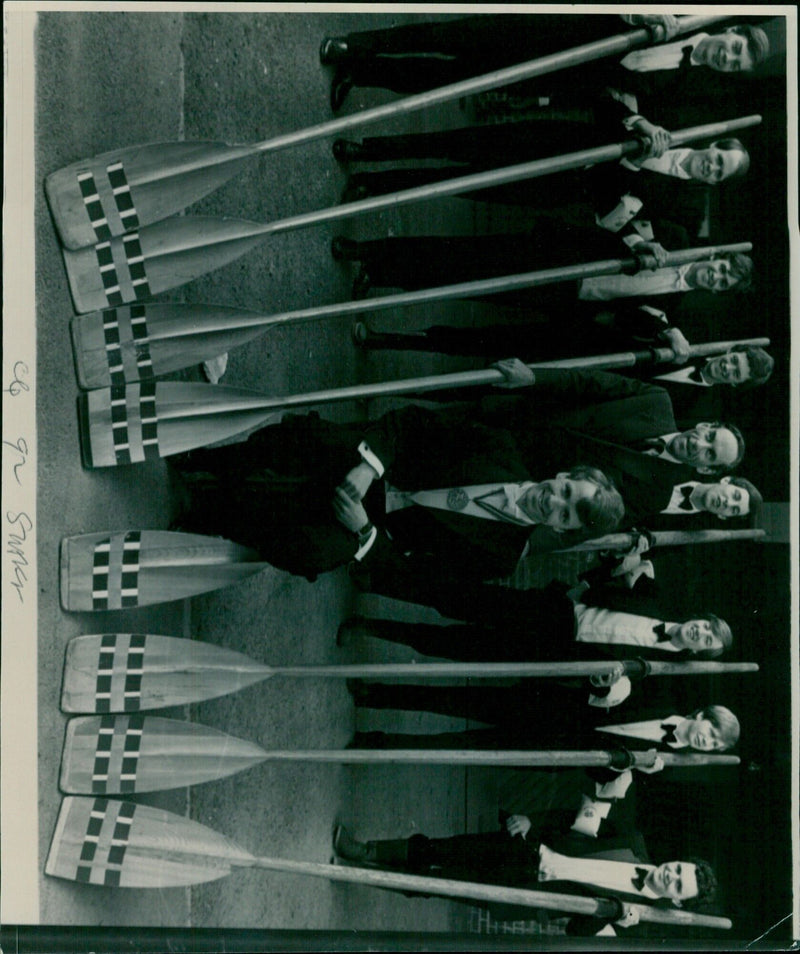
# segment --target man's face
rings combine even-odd
[[[713,145],[705,149],[695,149],[690,153],[687,171],[693,180],[713,185],[722,181],[735,173],[743,160],[744,154],[738,149],[721,149]]]
[[[652,870],[648,875],[646,881],[647,885],[661,897],[670,900],[678,906],[683,902],[697,896],[698,890],[695,865],[690,863],[675,861],[665,863]]]
[[[567,473],[560,473],[553,479],[534,484],[520,500],[519,504],[523,511],[539,523],[547,525],[559,532],[581,528],[582,524],[576,510],[579,500],[592,500],[599,490],[598,486],[589,480],[570,478]]]
[[[713,631],[710,620],[702,619],[692,619],[680,624],[677,635],[673,639],[673,643],[680,648],[687,649],[693,653],[724,648],[721,640]]]
[[[677,434],[668,442],[668,452],[678,460],[692,466],[700,473],[712,473],[718,468],[725,468],[733,465],[738,455],[738,442],[735,435],[729,429],[702,422],[691,429]]]
[[[723,72],[736,72],[749,71],[753,69],[753,64],[746,39],[730,28],[722,33],[710,36],[699,44],[697,50],[697,58],[701,59],[703,64],[716,71]]]
[[[730,352],[725,354],[715,356],[707,361],[704,370],[706,376],[716,384],[726,384],[737,386],[749,380],[751,376],[751,371],[748,356],[742,352]]]
[[[730,262],[726,259],[710,259],[712,260],[698,262],[691,271],[694,287],[714,292],[722,292],[730,290],[738,283],[738,278],[732,274]]]
[[[708,511],[723,520],[728,518],[748,515],[750,507],[750,496],[748,490],[730,483],[727,479],[723,479],[720,483],[705,485],[701,509]]]
[[[718,751],[724,748],[725,744],[715,726],[700,713],[688,720],[690,724],[687,733],[687,740],[692,748],[702,752]]]

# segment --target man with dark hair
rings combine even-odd
[[[655,380],[709,387],[716,385],[727,385],[744,391],[766,383],[770,378],[774,368],[774,360],[763,348],[747,345],[735,345],[726,353],[690,362],[682,369],[653,376]]]

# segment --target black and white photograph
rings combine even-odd
[[[62,3],[5,4],[2,681],[1,946],[12,951],[788,950],[798,943],[798,390],[797,11],[794,6]]]

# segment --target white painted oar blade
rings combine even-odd
[[[61,765],[60,786],[65,793],[93,795],[125,795],[184,787],[219,779],[247,769],[264,761],[267,754],[256,745],[207,726],[152,716],[134,715],[81,716],[70,720],[67,726]]]
[[[76,313],[84,313],[148,299],[158,293],[187,283],[234,260],[264,240],[265,226],[242,219],[189,216],[171,218],[95,245],[75,250],[63,249],[63,256]]]
[[[282,413],[273,406],[280,403],[255,392],[200,382],[153,381],[149,380],[112,388],[100,389],[81,395],[78,400],[79,423],[83,464],[88,468],[115,466],[154,460],[234,437],[254,427],[279,419]]]
[[[80,387],[89,390],[145,380],[201,363],[262,335],[265,329],[259,326],[228,330],[242,319],[253,321],[260,314],[244,309],[214,305],[146,302],[95,312],[72,319],[71,330],[77,378]]]
[[[123,148],[74,163],[46,176],[45,190],[59,237],[66,248],[75,250],[174,215],[211,192],[236,174],[247,157],[241,157],[247,147],[232,147],[223,143],[201,141],[156,143]]]
[[[98,532],[62,538],[60,550],[60,594],[63,608],[68,611],[83,611],[123,609],[182,599],[233,584],[263,570],[267,564],[258,562],[255,551],[221,538],[167,531],[144,530],[123,532]]]
[[[194,640],[148,634],[106,633],[79,636],[70,640],[66,649],[61,704],[62,711],[73,713],[99,713],[136,712],[200,702],[234,692],[270,677],[272,670],[240,653],[211,644]]]
[[[102,798],[68,796],[63,799],[45,868],[45,874],[87,884],[133,888],[162,888],[184,886],[215,880],[230,873],[232,866],[251,866],[256,859],[233,842],[204,826],[173,813],[126,801]]]

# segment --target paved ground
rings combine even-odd
[[[41,189],[37,196],[37,270],[39,473],[39,763],[40,863],[43,868],[58,808],[58,769],[65,719],[58,706],[64,646],[76,634],[118,630],[188,635],[239,650],[273,665],[411,658],[372,640],[338,650],[333,639],[339,622],[354,610],[388,609],[373,598],[360,603],[343,570],[313,584],[270,570],[244,583],[192,601],[120,613],[66,614],[59,608],[57,542],[63,535],[98,530],[166,528],[175,513],[163,462],[93,471],[81,469],[68,329],[72,306],[57,243]],[[79,158],[121,145],[178,138],[252,141],[329,119],[329,72],[317,63],[320,37],[353,29],[354,21],[343,14],[291,15],[53,13],[41,15],[37,41],[37,178]],[[327,862],[333,819],[345,820],[360,835],[407,835],[419,830],[442,834],[493,821],[497,776],[445,768],[263,765],[231,779],[141,799],[186,814],[230,836],[253,853]],[[41,876],[41,919],[47,923],[441,930],[464,927],[468,909],[442,901],[405,898],[394,893],[262,872],[243,871],[202,887],[149,892],[96,890]],[[231,355],[226,382],[280,394],[467,366],[460,361],[358,353],[349,340],[350,322],[326,321],[277,330]],[[351,273],[329,257],[334,224],[275,237],[235,263],[174,292],[173,300],[220,303],[274,311],[349,298]],[[272,748],[302,749],[345,746],[357,719],[345,686],[339,681],[277,680],[177,714]],[[254,160],[243,173],[192,211],[265,221],[337,203],[345,178],[325,140]],[[425,207],[376,214],[342,229],[361,238],[426,230],[472,230],[477,206],[444,199]],[[460,725],[442,717],[383,714],[359,721],[361,727],[406,729]],[[417,129],[463,119],[458,103],[405,121]],[[385,100],[389,94],[356,90],[347,102],[345,113]],[[365,406],[343,405],[328,411],[342,419],[367,412]],[[461,304],[458,319],[480,318],[479,307]],[[398,22],[397,15],[371,16],[375,26]],[[400,317],[383,313],[375,324],[389,326]],[[412,323],[427,323],[437,310],[429,308]]]

